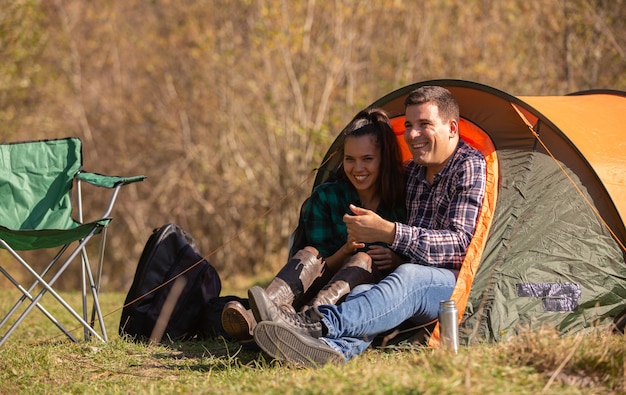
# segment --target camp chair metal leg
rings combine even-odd
[[[87,330],[98,339],[104,342],[105,341],[80,315],[76,313],[74,309],[51,287],[54,283],[81,251],[85,245],[95,232],[95,228],[82,240],[78,246],[59,269],[53,277],[47,282],[10,247],[7,243],[0,239],[0,241],[4,246],[30,273],[43,288],[36,297],[32,300],[30,305],[25,309],[15,323],[11,327],[0,341],[0,346],[4,343],[9,336],[35,306],[39,305],[39,302],[46,292],[50,292],[65,309]],[[67,331],[63,331],[66,335],[71,336]]]
[[[96,315],[97,314],[101,332],[105,341],[108,340],[98,297],[103,265],[107,231],[108,227],[104,226],[101,232],[101,240],[97,278],[95,283],[92,275],[86,252],[83,253],[83,279],[82,283],[83,305],[83,311],[85,322],[87,318],[86,281],[85,272],[87,272],[89,279],[89,285],[91,290],[94,303],[93,303],[90,322],[90,326],[94,328]],[[83,223],[82,194],[81,181],[77,179],[77,192],[78,214],[79,222]],[[108,216],[112,210],[122,185],[118,185],[113,189],[108,206],[103,217]],[[85,328],[85,339],[88,340],[88,333]]]
[[[89,286],[93,302],[92,310],[96,310],[100,327],[100,328],[104,341],[108,341],[103,318],[100,308],[98,293],[100,291],[96,287],[90,264],[86,253],[83,248],[82,259],[83,268],[82,266],[83,278],[82,286],[83,308],[83,317],[86,322],[87,320],[87,286]],[[92,313],[91,321],[89,327],[93,328],[95,323],[95,318]],[[86,327],[85,330],[85,340],[89,340],[89,333]]]
[[[104,227],[101,233],[101,239],[99,259],[98,267],[97,272],[97,276],[95,282],[95,288],[91,287],[94,293],[94,299],[98,298],[100,288],[101,286],[102,273],[104,260],[104,255],[107,237],[107,231],[108,227]],[[100,308],[99,299],[98,302],[93,304],[92,308],[90,324],[93,328],[95,323],[95,315],[97,314],[101,330],[103,337],[107,340],[106,330],[104,324],[102,313]]]
[[[86,252],[83,248],[81,251],[81,290],[82,312],[82,316],[84,320],[87,320],[87,304],[86,289],[87,285],[86,284],[87,280],[86,271],[87,266],[89,263],[86,256]],[[87,329],[83,327],[84,339],[88,341],[89,333]]]
[[[0,323],[0,328],[4,326],[15,312],[21,304],[27,297],[32,303],[33,298],[29,291],[23,288],[4,268],[0,267],[0,272],[8,278],[10,282],[14,284],[22,293],[22,297],[5,316],[4,318]],[[37,304],[38,309],[52,322],[74,342],[77,341],[44,307],[39,304]],[[4,338],[9,336],[7,334],[0,339],[0,345],[4,342]]]
[[[27,298],[26,293],[30,294],[34,289],[39,282],[35,281],[31,285],[26,292],[22,291],[22,296],[15,304],[10,310],[10,311],[5,317],[0,324],[0,329],[4,324],[24,301]],[[67,249],[68,245],[64,245],[42,272],[39,276],[44,277],[52,267],[57,262],[60,257]],[[0,267],[0,271],[19,289],[22,290],[23,288],[7,271]],[[16,256],[14,252],[11,253],[14,257]],[[30,299],[32,302],[32,296]],[[2,244],[4,245],[4,241]]]
[[[32,303],[33,299],[31,293],[39,282],[35,280],[27,290],[22,287],[17,280],[10,275],[4,268],[0,267],[0,272],[23,293],[22,295],[5,316],[3,320],[0,323],[0,329],[4,326],[26,299],[29,299]],[[52,322],[73,341],[76,342],[76,339],[46,310],[39,304],[36,305],[43,314]],[[51,261],[42,272],[39,276],[43,278],[60,258],[67,249],[69,245],[64,245]],[[19,257],[14,251],[9,250],[14,257]],[[6,245],[3,240],[1,244]]]
[[[78,314],[72,308],[51,286],[65,269],[73,258],[67,261],[55,276],[48,282],[44,281],[35,271],[27,267],[31,273],[39,282],[44,287],[32,301],[30,305],[25,309],[17,320],[7,332],[0,342],[0,346],[5,342],[8,337],[18,326],[32,309],[34,307],[39,305],[39,302],[46,292],[50,292],[59,303],[85,328],[98,339],[104,342],[105,340]],[[74,339],[67,330],[62,330],[69,338]],[[78,251],[71,255],[75,257]]]
[[[86,321],[87,317],[87,311],[86,288],[86,280],[85,269],[88,262],[86,251],[83,248],[81,251],[81,292],[83,311],[83,317]],[[83,223],[82,191],[82,182],[78,179],[76,183],[77,199],[78,222]],[[83,327],[84,335],[84,339],[88,340],[89,335],[87,329]]]

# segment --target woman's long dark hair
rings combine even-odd
[[[405,205],[405,179],[401,153],[398,144],[396,136],[392,128],[388,117],[384,110],[377,108],[369,108],[359,112],[343,131],[343,141],[338,151],[342,159],[344,155],[345,138],[350,137],[358,137],[368,135],[374,136],[377,144],[381,149],[381,159],[379,176],[377,182],[378,191],[381,195],[381,204],[385,207],[389,208],[403,206]],[[342,167],[342,176],[346,177]]]

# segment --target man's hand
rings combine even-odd
[[[355,215],[344,214],[343,220],[347,227],[349,239],[365,243],[382,242],[389,244],[393,243],[395,236],[395,223],[385,220],[372,211],[352,205],[350,205],[350,209]]]
[[[403,263],[401,257],[395,253],[389,248],[378,245],[372,245],[368,247],[367,253],[372,259],[373,263],[379,270],[391,272],[401,264]]]

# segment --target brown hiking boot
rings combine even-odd
[[[382,276],[368,255],[364,253],[357,253],[349,258],[331,279],[303,309],[306,310],[311,307],[324,304],[327,305],[340,303],[351,290],[358,285],[368,283],[375,283],[381,280]]]
[[[261,321],[256,327],[254,333],[254,340],[260,348],[272,357],[279,360],[284,360],[300,366],[315,367],[330,363],[334,363],[338,364],[347,362],[345,357],[322,340],[308,336],[282,322]]]
[[[320,279],[327,270],[324,261],[315,248],[307,247],[294,254],[277,275],[270,283],[265,290],[265,295],[278,306],[288,312],[295,313],[294,303],[299,304],[305,293],[317,279]],[[251,341],[254,328],[257,322],[252,312],[236,301],[226,303],[221,315],[222,325],[226,333],[232,338],[238,341]]]
[[[251,310],[247,309],[238,301],[229,301],[222,311],[221,319],[224,330],[232,339],[239,341],[248,341],[253,339],[253,331],[256,325],[256,321]]]
[[[313,283],[324,276],[324,274],[329,275],[325,261],[313,247],[307,247],[295,253],[277,274],[264,290],[268,296],[280,307],[284,309],[291,309],[301,306],[302,299]]]

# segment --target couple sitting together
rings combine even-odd
[[[404,137],[413,158],[403,165],[399,148],[387,115],[380,108],[361,111],[345,129],[343,143],[339,150],[343,165],[337,181],[324,183],[315,188],[302,213],[307,246],[294,255],[265,289],[256,285],[248,291],[250,311],[238,302],[228,303],[222,313],[222,323],[227,333],[239,341],[253,338],[257,345],[273,358],[307,366],[316,366],[331,362],[344,362],[364,352],[376,336],[409,321],[417,326],[437,319],[439,302],[450,298],[468,246],[473,236],[485,193],[486,165],[483,155],[465,143],[459,136],[459,106],[448,89],[436,86],[423,86],[410,93],[405,100],[406,119]]]

